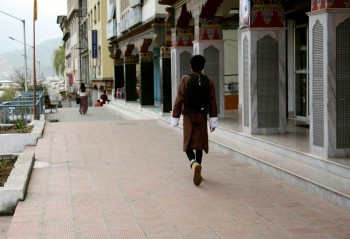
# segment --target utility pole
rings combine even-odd
[[[25,24],[25,20],[18,18],[12,15],[2,11],[0,11],[2,13],[6,15],[16,19],[22,22],[23,24],[23,28],[24,44],[24,56],[25,72],[25,92],[29,91],[28,90],[28,82],[27,84],[28,78],[27,64],[27,60],[26,45],[27,45],[26,42],[26,35]]]

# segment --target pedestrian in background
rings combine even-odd
[[[190,162],[190,166],[193,171],[193,181],[196,186],[200,185],[202,178],[201,173],[202,165],[203,150],[208,154],[208,139],[207,114],[209,114],[209,121],[210,131],[213,132],[218,125],[217,108],[215,96],[215,90],[214,83],[205,76],[202,72],[204,68],[206,60],[202,55],[196,55],[191,58],[190,65],[192,74],[182,76],[180,84],[173,108],[171,123],[172,128],[178,126],[181,113],[183,116],[183,150],[186,154]]]
[[[107,93],[106,95],[106,91],[103,91],[103,92],[100,97],[100,99],[101,99],[103,104],[104,104],[109,101],[108,98]]]
[[[80,88],[78,92],[80,100],[80,104],[79,113],[82,114],[86,114],[88,109],[88,96],[86,90],[85,84],[83,83],[82,82]]]

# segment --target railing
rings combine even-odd
[[[142,4],[141,0],[130,0],[130,4],[129,7],[136,7],[134,6],[141,5]]]
[[[33,93],[28,92],[21,95],[23,96],[18,97],[13,101],[8,102],[4,102],[0,104],[0,124],[9,124],[13,123],[17,120],[24,120],[28,123],[35,119],[34,114]],[[44,109],[43,108],[44,103],[43,100],[43,93],[39,91],[36,95],[36,110],[37,118],[39,118],[39,115],[43,113]]]
[[[122,19],[118,24],[119,30],[121,32],[123,32],[127,30],[126,27],[126,19]]]
[[[67,2],[67,12],[68,12],[67,17],[68,19],[72,16],[70,15],[77,10],[79,10],[79,2],[75,0],[71,0]]]
[[[130,8],[123,19],[119,22],[119,31],[122,33],[126,31],[130,28],[140,23],[142,23],[142,10],[140,5],[138,5],[133,8]]]
[[[113,37],[117,36],[117,26],[116,19],[112,19],[111,21],[107,22],[107,29],[106,33],[107,39],[109,39]]]
[[[130,10],[127,17],[129,18],[127,22],[129,23],[128,28],[129,28],[136,25],[137,24],[142,22],[142,10],[140,5],[138,5]]]

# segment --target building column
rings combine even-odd
[[[218,111],[218,116],[223,119],[225,111],[225,99],[224,93],[225,89],[224,84],[224,45],[222,33],[222,18],[214,18],[195,18],[195,31],[193,45],[193,55],[199,54],[204,56],[206,60],[205,68],[203,72],[210,79],[214,82],[215,88],[215,92],[216,100]]]
[[[160,68],[161,88],[161,95],[162,111],[163,113],[167,113],[171,111],[172,107],[172,103],[171,74],[171,63],[170,52],[170,48],[165,46],[160,48]]]
[[[190,60],[192,56],[193,46],[193,27],[189,27],[181,28],[177,27],[172,29],[172,36],[171,59],[171,97],[172,105],[174,105],[177,92],[178,88],[180,84],[180,80],[182,76],[191,73],[190,68]]]
[[[239,69],[240,106],[241,112],[243,133],[252,134],[261,134],[284,133],[286,130],[286,40],[282,7],[278,1],[274,1],[273,4],[252,4],[252,14],[249,4],[247,8],[240,9],[239,49],[240,49],[238,62],[240,62]]]
[[[191,61],[193,47],[191,46],[180,46],[178,47],[171,47],[171,85],[172,93],[171,91],[172,99],[172,105],[174,105],[177,93],[180,83],[181,77],[184,75],[189,74],[191,73],[190,68],[190,59]]]
[[[153,81],[154,76],[153,57],[153,53],[151,52],[141,52],[140,55],[140,93],[139,97],[141,106],[146,105],[154,105],[154,86]]]
[[[132,55],[128,56],[124,56],[124,82],[125,100],[128,101],[136,101],[137,99],[136,86],[137,81],[136,78],[136,65],[138,61],[138,58]]]
[[[311,83],[310,92],[311,97],[310,128],[310,147],[312,153],[324,157],[350,157],[350,99],[349,95],[350,89],[350,70],[349,66],[350,58],[350,48],[349,44],[350,40],[350,5],[348,1],[340,0],[326,5],[320,4],[316,1],[313,2],[312,10],[309,14],[310,64],[310,79]]]
[[[171,88],[170,90],[170,94],[166,92],[169,90],[163,88],[170,84],[171,86],[171,80],[170,69],[168,73],[167,67],[166,58],[163,62],[164,54],[164,47],[171,45],[171,27],[169,23],[164,22],[160,23],[156,23],[152,24],[154,30],[155,36],[152,43],[153,48],[154,70],[154,104],[161,107],[162,112],[171,112]],[[169,106],[169,99],[170,101],[170,109]]]

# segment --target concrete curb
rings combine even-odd
[[[132,102],[126,102],[123,100],[119,100],[121,101],[114,101],[116,102],[111,101],[110,103],[105,105],[104,107],[108,107],[122,115],[124,117],[128,119],[138,120],[145,119],[156,119],[162,116],[162,112],[152,112],[151,110],[147,109],[147,106],[141,107],[138,103]]]
[[[18,201],[20,200],[24,200],[27,187],[35,158],[34,152],[26,152],[24,153],[18,154],[18,156],[14,166],[4,186],[0,188],[0,215],[6,215],[13,214]]]
[[[20,153],[23,152],[25,147],[27,146],[31,146],[36,145],[38,138],[41,138],[42,136],[45,125],[45,121],[41,120],[35,120],[30,124],[34,126],[31,133],[15,134],[6,134],[0,135],[0,154],[16,153]]]

